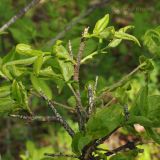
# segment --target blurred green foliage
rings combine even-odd
[[[81,71],[80,76],[85,78],[80,81],[81,87],[90,82],[90,80],[94,81],[95,75],[99,75],[98,87],[98,91],[118,80],[133,69],[139,63],[138,58],[142,53],[149,58],[153,52],[159,54],[159,47],[156,48],[152,46],[160,43],[159,36],[159,28],[156,27],[160,22],[159,16],[160,14],[160,3],[158,0],[150,1],[146,1],[142,0],[138,2],[127,0],[123,0],[118,2],[111,2],[104,7],[96,10],[90,15],[81,20],[77,25],[67,32],[63,40],[67,44],[69,39],[71,40],[74,56],[77,52],[80,40],[79,38],[84,27],[87,26],[92,30],[96,21],[107,13],[109,13],[111,17],[110,25],[117,26],[116,30],[127,25],[131,24],[136,27],[131,33],[139,39],[142,45],[141,49],[133,43],[125,42],[120,44],[117,49],[108,50],[107,56],[104,54],[98,55],[100,58],[96,58],[88,64],[85,64]],[[5,56],[8,52],[12,52],[16,45],[20,43],[32,44],[35,48],[39,48],[43,51],[49,51],[51,47],[47,46],[47,42],[54,38],[59,32],[63,31],[65,26],[75,17],[85,10],[92,1],[80,0],[68,0],[67,2],[64,0],[42,0],[42,2],[30,11],[7,30],[8,33],[1,36],[0,39],[0,55]],[[43,153],[48,152],[57,152],[60,150],[61,152],[70,153],[70,149],[71,139],[58,124],[48,124],[37,122],[31,123],[24,123],[22,120],[18,125],[16,120],[10,119],[3,117],[5,118],[1,118],[0,127],[0,153],[3,160],[17,160],[21,157],[22,160],[35,160],[34,156],[36,156],[36,160],[43,160]],[[25,0],[0,0],[0,27],[6,22],[24,6],[29,2]],[[154,69],[151,73],[151,79],[149,85],[149,89],[152,94],[159,94],[159,73],[160,67],[158,59],[153,62]],[[143,159],[148,160],[155,159],[159,160],[158,145],[156,148],[154,144],[148,144],[141,147],[145,150],[137,159],[139,160]],[[31,106],[35,113],[50,115],[52,115],[51,110],[47,108],[43,101],[34,96],[32,97]],[[138,73],[131,81],[132,86],[132,90],[128,91],[129,98],[133,100],[139,89],[145,82],[142,74]],[[54,91],[52,96],[57,98],[57,101],[70,105],[76,100],[71,97],[69,89],[64,86],[63,95],[58,97],[58,92],[53,84],[52,90]],[[98,39],[95,38],[88,41],[86,46],[84,57],[96,50]],[[13,89],[14,90],[16,86],[21,88],[23,96],[18,99],[22,104],[25,100],[25,94],[23,91],[23,86],[20,84],[14,84]],[[74,116],[63,109],[58,108],[59,112],[63,114],[67,119]],[[8,84],[6,84],[6,88],[0,92],[0,94],[5,91],[7,95]],[[82,93],[82,98],[86,98],[86,89]],[[13,104],[11,99],[8,99],[8,106],[13,107],[9,104]],[[6,57],[6,62],[14,57]],[[39,83],[32,76],[33,81],[37,84]],[[70,123],[73,127],[78,128],[71,121]],[[100,46],[106,46],[106,40]],[[155,27],[157,31],[154,34],[152,31]],[[50,91],[46,91],[49,97],[51,96]],[[68,102],[64,101],[68,98]]]

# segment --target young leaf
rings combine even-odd
[[[108,45],[109,48],[115,48],[116,47],[121,43],[122,39],[114,39],[111,41],[110,42]]]
[[[18,44],[16,47],[16,52],[23,55],[34,56],[36,56],[42,54],[42,52],[37,50],[33,50],[31,46],[26,44]]]
[[[157,27],[153,29],[151,29],[147,31],[146,32],[143,37],[143,42],[146,47],[147,47],[150,52],[151,53],[155,55],[158,55],[159,57],[160,53],[160,26]]]
[[[125,32],[129,29],[131,29],[135,28],[135,27],[131,25],[127,25],[129,26],[126,26],[122,28],[119,29],[120,32]]]
[[[115,32],[115,30],[113,26],[109,27],[108,27],[103,30],[103,31],[98,34],[98,37],[103,39],[103,38],[107,39],[105,38],[109,38],[113,36]]]
[[[34,57],[22,59],[16,60],[11,61],[4,64],[3,64],[2,68],[3,67],[14,65],[23,65],[27,66],[25,65],[30,65],[34,63],[34,62],[37,58],[37,56],[34,56]]]
[[[107,26],[109,22],[109,14],[106,14],[104,17],[97,21],[97,22],[93,30],[94,35],[95,34],[98,34],[104,30]]]
[[[128,40],[133,41],[139,45],[140,46],[141,46],[137,38],[127,33],[122,32],[118,31],[120,32],[115,32],[115,33],[114,37],[120,39]]]
[[[139,59],[140,64],[141,64],[145,63],[146,64],[142,66],[141,69],[143,71],[152,71],[154,68],[153,63],[152,65],[151,59],[148,58],[144,56],[140,56]]]
[[[62,45],[62,41],[58,40],[57,42],[56,40],[56,45],[53,46],[53,54],[56,55],[57,58],[61,60],[70,61],[68,62],[76,63],[74,61],[70,56],[68,52],[64,46]]]

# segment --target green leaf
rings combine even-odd
[[[78,144],[80,137],[83,135],[81,134],[83,133],[79,132],[75,134],[72,140],[72,151],[76,154],[80,155],[81,151],[80,152],[78,148]]]
[[[158,55],[159,57],[160,53],[160,26],[157,27],[153,29],[147,30],[143,37],[143,42],[145,47],[146,46],[148,48],[149,52],[155,55]]]
[[[116,47],[121,43],[122,39],[114,39],[111,41],[110,42],[108,45],[109,48],[115,48]]]
[[[72,146],[73,151],[77,154],[80,154],[85,146],[95,140],[103,137],[108,135],[117,128],[119,128],[124,123],[124,119],[122,115],[122,108],[120,105],[116,104],[117,105],[113,105],[107,108],[100,109],[99,111],[89,119],[86,125],[86,132],[84,133],[78,132],[73,139]],[[115,115],[117,116],[112,116]]]
[[[92,137],[88,135],[83,134],[85,133],[78,132],[78,134],[77,132],[73,138],[72,143],[72,150],[75,154],[80,155],[82,151],[83,147],[84,148],[90,141],[91,143]]]
[[[10,95],[11,90],[11,86],[9,85],[3,85],[5,86],[1,86],[0,89],[0,98],[2,98]]]
[[[97,22],[93,30],[94,35],[95,34],[98,34],[104,30],[107,26],[109,22],[109,14],[106,14],[104,17],[97,21]]]
[[[3,67],[9,66],[12,65],[26,65],[24,66],[29,65],[30,65],[34,63],[34,62],[37,58],[37,56],[34,56],[34,57],[22,59],[16,60],[11,61],[4,64]]]
[[[34,53],[34,51],[30,45],[27,45],[27,44],[19,44],[16,46],[16,52],[23,55],[35,56],[35,54],[37,55],[37,53]],[[38,55],[40,55],[38,54]]]
[[[106,38],[104,39],[109,38],[110,38],[114,35],[115,31],[114,27],[112,26],[110,27],[108,27],[103,30],[103,31],[98,34],[98,38],[103,38],[101,39]]]
[[[76,101],[75,96],[71,96],[67,101],[67,103],[70,105],[68,106],[75,107],[76,105]]]
[[[53,46],[53,55],[56,55],[57,58],[61,60],[69,61],[70,62],[74,63],[76,62],[72,59],[71,58],[68,52],[64,46],[62,45],[62,41],[58,40],[56,41],[56,45]]]
[[[140,46],[141,46],[137,38],[127,33],[122,32],[118,31],[120,32],[115,32],[115,33],[114,37],[118,39],[121,39],[128,40],[132,41],[136,43]]]
[[[4,64],[8,62],[13,61],[15,58],[15,50],[13,48],[7,55],[3,57],[2,64]]]
[[[48,67],[43,69],[42,68],[39,72],[39,76],[47,77],[51,78],[55,80],[56,78],[58,80],[63,79],[63,78],[61,74],[56,74],[53,70],[51,66]]]
[[[39,77],[45,77],[49,79],[54,81],[54,83],[56,83],[58,90],[59,94],[61,92],[65,84],[64,79],[63,81],[63,76],[61,74],[57,74],[53,71],[52,67],[48,66],[50,67],[45,68],[42,70],[40,70],[39,75]]]
[[[93,139],[97,139],[104,136],[108,135],[116,128],[121,126],[124,120],[123,116],[122,115],[123,110],[121,105],[117,104],[116,104],[109,107],[101,109],[94,115],[89,119],[86,125],[87,134],[92,135]],[[112,116],[115,115],[117,116]]]
[[[148,96],[148,104],[149,108],[148,111],[149,109],[147,116],[148,118],[152,120],[156,120],[156,119],[160,121],[160,113],[159,115],[160,111],[160,95],[155,95],[151,96]]]
[[[143,87],[142,87],[139,91],[132,107],[130,111],[131,114],[139,116],[138,115],[146,116],[148,113],[148,88],[149,87],[145,86]]]
[[[152,65],[151,59],[148,58],[144,56],[140,56],[139,59],[140,64],[141,64],[145,63],[146,64],[142,66],[141,69],[143,71],[152,71],[154,68],[153,63]]]
[[[120,32],[125,32],[129,29],[131,29],[136,28],[132,25],[127,25],[129,26],[126,26],[122,28],[119,29]]]
[[[17,109],[17,105],[13,99],[10,98],[12,97],[6,97],[4,98],[0,98],[0,115],[3,116],[1,115],[6,115]]]
[[[34,57],[23,59],[16,60],[10,61],[4,64],[3,65],[1,69],[3,75],[9,79],[11,80],[13,79],[13,75],[17,75],[15,73],[16,71],[18,76],[21,74],[22,74],[23,71],[20,73],[18,69],[16,68],[14,68],[15,69],[17,70],[13,70],[13,66],[14,67],[16,65],[17,65],[21,66],[21,69],[23,64],[23,66],[27,66],[33,64],[37,57],[36,55],[35,57]],[[13,73],[11,73],[12,71]]]
[[[44,55],[48,55],[52,54],[49,52],[45,52],[38,50],[31,49],[33,48],[29,45],[21,43],[22,44],[18,44],[16,47],[16,52],[22,55],[33,56],[38,56],[43,54]]]
[[[22,82],[18,82],[15,80],[13,80],[12,87],[12,97],[17,103],[18,104],[20,105],[18,106],[25,108],[23,109],[28,109],[29,112],[30,110],[28,104],[28,99],[27,92],[24,85],[23,86]]]
[[[18,102],[18,103],[22,104],[23,102],[23,101],[22,98],[23,100],[21,93],[20,87],[18,82],[15,80],[14,80],[12,84],[12,98]]]
[[[43,55],[39,55],[41,56],[38,56],[34,63],[33,68],[33,72],[34,70],[35,75],[39,75],[39,73],[43,64]]]
[[[37,92],[41,93],[41,92],[45,94],[46,95],[48,99],[52,99],[52,93],[51,89],[45,81],[37,77],[32,74],[30,78],[31,78],[31,80],[33,87]]]
[[[152,127],[156,128],[160,127],[159,121],[157,120],[155,120],[153,121],[148,118],[144,116],[135,116],[131,115],[129,118],[129,121],[128,119],[127,124],[131,124],[131,125],[135,124],[139,124],[145,127]]]
[[[135,158],[138,154],[138,152],[135,148],[135,150],[131,150],[123,153],[118,153],[110,158],[110,160],[135,160]]]
[[[70,80],[74,73],[74,67],[72,62],[67,62],[63,60],[58,60],[61,71],[62,74],[64,79],[66,82]]]

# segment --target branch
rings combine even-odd
[[[21,119],[27,121],[32,122],[30,121],[34,121],[49,122],[58,122],[58,119],[56,117],[50,116],[32,116],[18,115],[9,115],[10,117],[15,118]]]
[[[60,157],[73,158],[80,158],[78,156],[74,155],[62,154],[63,153],[58,154],[54,154],[46,153],[43,155],[53,157]]]
[[[45,100],[48,104],[48,105],[52,110],[53,111],[55,116],[60,124],[61,124],[71,137],[73,137],[75,133],[74,132],[72,129],[63,117],[58,113],[51,100],[50,100],[43,94],[40,95],[45,99]]]
[[[89,27],[88,27],[86,28],[85,28],[83,33],[82,34],[81,40],[78,52],[77,57],[77,61],[75,62],[77,62],[75,66],[74,73],[74,80],[78,82],[79,82],[79,71],[81,63],[81,59],[85,48],[85,44],[86,40],[85,35],[89,34],[88,33]]]
[[[56,37],[52,39],[48,42],[47,43],[48,46],[52,46],[57,40],[63,38],[68,31],[70,30],[76,25],[84,18],[88,16],[95,10],[102,7],[105,7],[105,4],[109,2],[111,0],[103,0],[99,2],[98,3],[91,6],[85,11],[76,18],[75,18],[66,26],[62,32],[58,33]]]
[[[66,109],[70,111],[75,113],[75,109],[71,107],[61,103],[54,101],[51,102],[56,105]]]
[[[75,97],[79,98],[77,100],[77,108],[76,106],[78,117],[79,122],[78,125],[79,123],[79,128],[80,130],[84,130],[84,125],[86,121],[87,115],[86,111],[83,111],[83,108],[81,100],[79,81],[79,72],[81,63],[81,59],[84,51],[86,39],[85,36],[88,32],[88,28],[89,30],[88,26],[87,28],[85,28],[83,33],[82,34],[81,40],[77,56],[76,64],[74,70],[74,80],[77,82],[78,86],[76,89],[76,91],[75,91],[77,96]]]
[[[132,150],[136,149],[136,147],[135,142],[131,142],[129,140],[126,144],[119,147],[111,151],[109,151],[106,153],[105,154],[106,156],[110,156],[121,151],[123,151],[127,149]]]
[[[33,0],[22,9],[14,16],[0,28],[0,32],[2,32],[8,28],[9,26],[13,24],[20,18],[24,15],[27,13],[25,12],[27,12],[32,8],[38,3],[39,3],[40,0]]]
[[[73,108],[65,104],[63,104],[54,100],[52,100],[52,102],[53,104],[68,110],[74,113],[77,111]],[[38,97],[42,97],[41,96],[39,93],[35,92],[32,90],[30,90],[30,93]]]
[[[119,127],[118,127],[114,130],[108,135],[100,139],[95,140],[83,148],[81,157],[80,158],[81,160],[85,160],[92,159],[94,160],[94,158],[92,154],[97,148],[97,146],[99,146],[101,144],[111,136]]]

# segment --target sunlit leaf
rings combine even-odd
[[[136,43],[140,46],[141,46],[137,38],[132,35],[128,34],[129,33],[119,32],[115,32],[115,33],[114,37],[120,39],[128,40],[132,41]]]
[[[97,22],[93,30],[93,33],[97,34],[98,33],[102,32],[107,26],[109,22],[109,14],[106,14],[104,17],[97,21]]]

